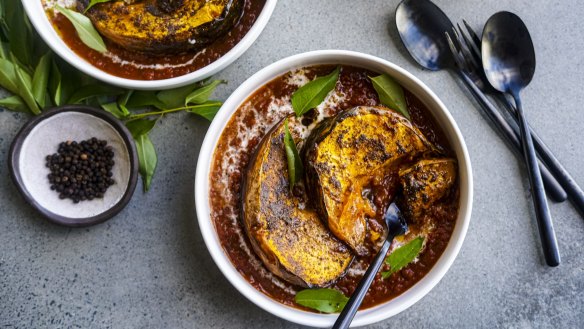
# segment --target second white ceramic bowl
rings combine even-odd
[[[201,232],[207,247],[217,265],[229,281],[245,296],[251,301],[268,312],[292,322],[315,327],[331,327],[338,315],[332,314],[319,314],[305,311],[284,305],[270,298],[254,288],[237,270],[224,252],[210,217],[209,188],[209,176],[214,150],[223,130],[233,114],[242,103],[259,88],[273,79],[293,69],[305,66],[323,64],[336,64],[357,66],[379,73],[385,73],[391,76],[420,99],[428,108],[444,132],[456,154],[459,166],[460,190],[459,211],[456,225],[448,245],[442,255],[432,269],[415,285],[394,299],[375,307],[358,312],[353,322],[352,326],[362,326],[386,319],[410,307],[430,291],[440,280],[452,264],[460,249],[465,237],[470,219],[473,196],[473,184],[470,159],[464,140],[454,120],[444,105],[428,87],[414,76],[398,66],[380,58],[356,52],[337,50],[327,50],[304,53],[283,59],[263,69],[244,82],[226,101],[210,126],[201,149],[197,166],[195,186],[196,211]]]
[[[136,80],[123,78],[112,75],[97,68],[82,58],[69,48],[55,30],[45,13],[41,0],[22,0],[23,6],[33,26],[46,43],[52,50],[69,63],[81,71],[97,79],[110,84],[129,89],[150,90],[168,89],[182,86],[205,79],[217,73],[228,66],[243,54],[253,43],[259,36],[268,22],[278,0],[267,0],[260,14],[257,18],[254,24],[240,42],[224,55],[212,63],[200,69],[185,75],[168,79],[147,81],[145,80]]]

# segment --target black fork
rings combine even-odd
[[[471,92],[481,106],[484,112],[487,116],[499,130],[501,135],[506,138],[507,142],[514,146],[515,155],[523,160],[523,153],[518,131],[514,130],[512,127],[473,81],[481,80],[476,65],[473,64],[468,53],[463,52],[464,39],[461,41],[460,35],[454,30],[445,34],[448,42],[454,59],[459,69],[459,76],[465,81]],[[566,200],[566,193],[556,180],[542,163],[539,163],[540,170],[546,191],[552,200],[559,202]]]
[[[467,66],[469,77],[481,91],[492,95],[502,103],[507,111],[514,119],[513,129],[518,135],[518,115],[516,109],[503,94],[492,88],[486,77],[482,64],[481,45],[481,41],[477,34],[467,22],[463,19],[464,31],[458,23],[458,30],[454,30],[455,39],[464,58]],[[540,159],[545,165],[567,193],[570,199],[579,212],[584,216],[584,193],[566,169],[562,165],[543,141],[533,129],[529,127],[530,132],[537,152]]]

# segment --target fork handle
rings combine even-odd
[[[467,76],[459,70],[455,70],[480,105],[483,109],[485,113],[509,143],[514,146],[515,155],[522,159],[524,158],[521,143],[518,134],[505,119],[494,106]],[[547,194],[553,200],[557,202],[564,202],[567,198],[567,194],[556,180],[542,163],[538,163]]]
[[[578,210],[583,217],[584,215],[584,192],[566,169],[562,165],[547,146],[533,129],[529,127],[530,132],[534,143],[535,148],[541,160],[546,166],[554,177],[567,193],[572,203]],[[517,125],[519,125],[519,121],[518,114],[516,109],[503,94],[498,94],[497,98],[504,104],[506,108],[516,121]]]
[[[554,267],[560,265],[560,256],[558,244],[556,238],[555,232],[553,227],[551,215],[545,195],[543,183],[539,171],[535,150],[529,129],[527,119],[522,108],[521,101],[518,92],[515,92],[513,96],[515,100],[519,119],[519,123],[524,153],[526,161],[531,190],[531,195],[533,200],[537,223],[543,250],[546,262],[549,266]]]
[[[381,267],[386,256],[394,240],[394,236],[388,236],[378,253],[370,264],[366,272],[354,292],[338,317],[332,328],[333,329],[345,329],[349,327],[370,286],[374,280],[377,273]]]

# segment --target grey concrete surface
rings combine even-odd
[[[159,165],[150,193],[137,191],[128,207],[115,218],[101,225],[85,229],[70,229],[49,224],[25,203],[10,180],[6,163],[8,148],[17,131],[27,120],[28,116],[4,111],[0,118],[0,328],[294,328],[298,326],[275,317],[255,306],[236,291],[221,274],[207,251],[196,223],[193,195],[196,160],[209,123],[189,115],[173,115],[164,119],[151,135],[159,155]],[[217,76],[230,82],[215,95],[223,100],[245,79],[263,67],[281,58],[309,50],[336,48],[360,51],[387,59],[407,69],[433,89],[450,110],[465,137],[473,164],[475,187],[474,211],[466,240],[454,264],[439,284],[421,301],[397,316],[368,328],[582,328],[584,323],[584,218],[568,203],[552,204],[551,208],[562,257],[562,264],[556,269],[544,265],[524,170],[450,74],[421,71],[407,56],[397,37],[392,16],[398,1],[280,0],[268,27],[247,53]],[[466,19],[475,27],[480,28],[492,13],[502,10],[514,11],[522,17],[531,31],[537,51],[538,66],[534,80],[523,94],[524,105],[532,124],[579,183],[584,186],[584,145],[582,100],[584,75],[583,2],[578,0],[517,0],[511,1],[435,0],[454,21]]]

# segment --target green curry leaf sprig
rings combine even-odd
[[[149,134],[157,122],[165,115],[177,112],[194,113],[211,121],[223,102],[210,99],[216,87],[225,82],[220,80],[207,81],[170,90],[160,91],[138,91],[123,89],[105,84],[83,74],[66,63],[56,58],[39,36],[34,32],[23,10],[20,0],[0,0],[0,86],[12,95],[0,99],[0,107],[10,110],[38,115],[46,108],[68,104],[80,104],[100,107],[124,122],[133,135],[138,150],[140,171],[145,191],[149,189],[157,164],[157,155]]]
[[[150,131],[161,117],[176,112],[186,112],[196,114],[211,121],[221,106],[223,102],[209,99],[216,87],[226,81],[215,80],[173,89],[157,92],[147,91],[136,91],[128,90],[120,94],[112,100],[112,98],[96,99],[102,108],[126,123],[126,125],[132,134],[136,143],[140,164],[139,168],[143,181],[144,191],[148,190],[157,165],[157,158],[155,149],[148,135]]]

